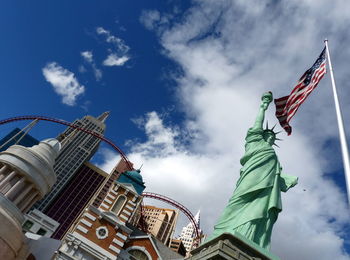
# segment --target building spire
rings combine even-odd
[[[198,225],[199,228],[200,224],[200,210],[198,210],[198,211],[194,218],[195,218],[195,220]]]
[[[110,113],[110,111],[107,111],[101,114],[101,115],[97,117],[98,120],[102,122],[106,122],[105,121],[108,117]]]

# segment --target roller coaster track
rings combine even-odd
[[[196,223],[195,219],[192,213],[184,206],[178,202],[170,198],[160,194],[148,192],[143,192],[142,195],[143,197],[155,199],[165,202],[175,207],[185,214],[192,224],[193,225],[196,237],[199,238],[200,236],[200,232],[199,228],[198,223]]]
[[[134,170],[134,169],[124,152],[110,140],[105,137],[104,136],[94,132],[77,126],[67,121],[60,119],[53,118],[44,116],[28,115],[29,116],[21,116],[13,117],[1,120],[0,121],[0,125],[1,125],[17,121],[34,120],[43,121],[47,121],[63,125],[68,126],[96,137],[108,144],[115,150],[119,153],[123,160],[125,160],[128,166],[129,170]],[[193,226],[197,240],[200,239],[200,230],[198,224],[195,219],[192,213],[184,206],[178,202],[168,197],[155,193],[145,192],[141,194],[144,197],[160,200],[173,206],[180,210],[189,219]]]
[[[122,150],[117,146],[110,140],[105,137],[104,136],[89,130],[82,128],[79,127],[71,123],[61,119],[58,119],[49,117],[41,116],[30,115],[28,116],[21,116],[13,117],[2,120],[0,120],[0,125],[16,121],[31,120],[48,121],[71,127],[78,130],[86,133],[96,137],[108,144],[115,150],[119,153],[123,160],[125,160],[128,166],[129,170],[134,170],[134,169],[130,162]]]

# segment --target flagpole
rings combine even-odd
[[[323,41],[325,42],[328,60],[332,86],[334,98],[336,113],[337,117],[338,125],[340,140],[344,168],[345,174],[346,183],[348,199],[348,203],[350,204],[350,191],[349,187],[350,183],[350,168],[349,155],[347,142],[345,133],[344,128],[343,120],[338,98],[336,86],[334,78],[329,49],[328,46],[328,40],[326,39]]]

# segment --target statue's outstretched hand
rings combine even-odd
[[[261,99],[262,101],[261,105],[260,106],[259,112],[255,121],[254,126],[253,124],[253,129],[262,129],[263,127],[263,123],[265,115],[265,111],[266,111],[269,105],[272,101],[273,99],[272,92],[267,92],[263,94]]]
[[[267,92],[263,94],[261,100],[262,98],[262,102],[260,107],[265,110],[267,110],[268,107],[271,102],[272,102],[273,98],[272,92],[268,91],[270,92]]]

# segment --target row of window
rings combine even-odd
[[[25,221],[25,222],[22,227],[23,227],[24,230],[29,231],[30,231],[30,228],[35,224],[32,221],[29,220]],[[38,228],[40,229],[35,233],[42,236],[43,236],[48,232],[44,229],[42,228]]]

